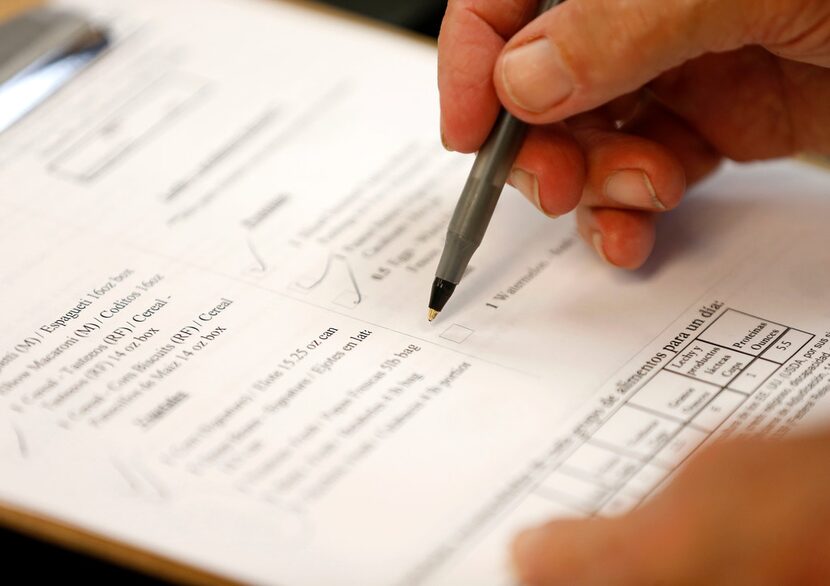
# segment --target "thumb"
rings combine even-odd
[[[540,16],[511,39],[495,65],[494,82],[500,99],[510,111],[531,123],[550,123],[595,108],[615,98],[635,90],[664,72],[706,52],[724,52],[757,43],[780,55],[830,67],[830,2],[823,0],[569,0]]]
[[[528,530],[520,534],[513,543],[513,559],[517,577],[523,586],[573,585],[596,586],[612,583],[625,586],[643,583],[643,578],[651,578],[638,562],[644,561],[637,551],[637,541],[641,536],[634,531],[631,523],[621,518],[593,518],[585,520],[565,520],[555,521],[541,527]]]
[[[670,488],[638,509],[618,517],[558,520],[519,534],[513,544],[512,551],[516,577],[523,586],[579,585],[584,586],[639,586],[645,584],[701,584],[712,583],[713,564],[700,544],[699,508],[678,505],[691,499],[667,496]]]

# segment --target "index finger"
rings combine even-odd
[[[447,148],[463,152],[472,152],[478,149],[487,137],[501,106],[493,82],[493,71],[497,59],[507,41],[533,18],[537,2],[533,0],[449,0],[438,42],[438,81],[440,94],[442,138]]]

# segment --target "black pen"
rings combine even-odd
[[[502,109],[490,134],[478,153],[449,225],[443,252],[439,262],[429,301],[428,320],[432,321],[442,311],[464,274],[474,253],[481,243],[519,151],[523,143],[527,130],[527,125],[507,111]],[[543,0],[539,5],[537,14],[541,14],[564,0]]]

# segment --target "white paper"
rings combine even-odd
[[[724,432],[782,432],[827,421],[828,251],[825,218],[830,217],[829,177],[797,162],[727,169],[661,222],[658,249],[646,268],[632,275],[606,268],[579,242],[570,218],[550,222],[509,189],[464,283],[436,323],[425,322],[426,301],[446,224],[471,160],[444,152],[438,143],[434,48],[430,44],[289,4],[208,0],[85,2],[74,3],[112,23],[118,41],[112,51],[32,115],[0,137],[0,303],[5,313],[0,338],[0,499],[240,581],[275,584],[509,584],[505,548],[515,529],[558,515],[617,514],[648,498],[699,445]]]

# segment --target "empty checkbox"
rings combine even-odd
[[[451,326],[440,335],[441,338],[460,344],[467,340],[475,331],[471,329],[457,324]]]

